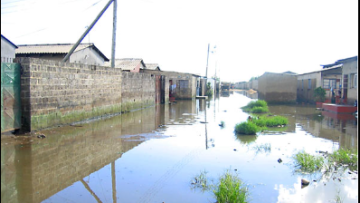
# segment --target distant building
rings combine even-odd
[[[15,51],[18,47],[4,36],[1,33],[1,62],[4,63],[12,63],[14,58],[15,58]]]
[[[296,90],[297,84],[297,76],[293,74],[283,73],[276,73],[266,72],[258,78],[258,98],[264,100],[270,103],[295,103],[297,98],[297,94]]]
[[[115,59],[115,68],[120,68],[124,71],[131,72],[140,72],[146,68],[146,66],[143,60],[144,59],[138,58],[124,58],[120,59]],[[110,66],[110,62],[106,63],[105,62],[105,66]]]
[[[50,60],[61,61],[70,51],[74,44],[35,44],[31,45],[18,45],[18,49],[16,51],[16,57],[25,57],[45,59]],[[110,60],[92,43],[81,43],[70,56],[69,61],[71,63],[77,63],[93,65],[98,65],[103,66],[105,62]]]
[[[145,66],[145,70],[150,70],[161,71],[161,70],[158,64],[156,63],[146,63]]]
[[[341,103],[353,104],[356,99],[357,101],[357,56],[339,60],[334,63],[320,66],[324,67],[320,70],[302,74],[297,74],[297,97],[298,101],[314,102],[313,95],[314,88],[321,87],[326,91],[326,102],[330,102],[331,98],[331,87],[335,90],[336,99],[336,103]],[[339,90],[341,90],[341,96],[342,100],[340,100]]]

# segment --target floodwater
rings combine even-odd
[[[168,202],[217,202],[212,191],[202,191],[191,184],[192,180],[203,171],[207,171],[207,178],[215,184],[219,177],[227,170],[234,171],[247,185],[250,192],[249,198],[250,202],[270,203],[275,202],[334,202],[338,196],[345,202],[358,202],[358,183],[357,174],[340,173],[323,176],[319,173],[311,174],[303,174],[296,171],[292,157],[294,153],[304,150],[312,154],[318,154],[319,150],[331,152],[340,148],[349,148],[357,151],[357,118],[351,115],[339,115],[318,111],[315,106],[300,105],[294,106],[278,105],[269,107],[271,113],[289,118],[289,124],[283,129],[273,129],[272,133],[259,134],[255,136],[238,136],[233,133],[235,124],[246,120],[249,115],[240,109],[252,99],[238,92],[231,93],[210,100],[178,101],[174,104],[156,106],[102,120],[40,131],[27,137],[16,137],[2,134],[1,149],[1,202],[44,202],[48,203],[77,202]],[[307,187],[301,188],[302,177],[312,182]],[[223,128],[217,125],[222,121],[226,124]],[[46,138],[36,138],[40,134],[44,134]],[[278,163],[280,157],[282,162]]]

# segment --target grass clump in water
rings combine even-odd
[[[212,186],[213,185],[207,183],[209,182],[206,174],[208,173],[208,172],[204,170],[205,171],[201,171],[200,174],[196,175],[194,178],[191,183],[193,186],[193,188],[201,188],[201,189],[203,192],[210,189]]]
[[[289,124],[288,123],[288,119],[286,117],[280,116],[260,116],[262,117],[253,118],[252,121],[253,122],[258,126],[261,127],[275,127],[285,125]]]
[[[321,169],[324,163],[324,158],[320,156],[317,156],[311,155],[305,152],[300,152],[296,154],[295,154],[293,158],[298,165],[300,165],[300,169],[303,171],[310,172],[314,172]]]
[[[344,149],[340,149],[336,151],[329,155],[329,159],[333,162],[335,162],[339,164],[348,164],[349,166],[356,167],[357,165],[358,156],[356,152],[356,154],[352,154],[350,150]]]
[[[236,124],[235,128],[235,132],[239,134],[252,135],[256,135],[256,132],[260,131],[262,129],[258,127],[255,123],[251,122],[241,122],[243,123]]]
[[[217,188],[213,191],[216,197],[218,203],[243,203],[248,202],[247,199],[249,194],[248,189],[241,180],[236,174],[233,174],[228,170],[225,174],[220,177],[220,180]]]
[[[246,112],[257,113],[264,113],[269,112],[267,102],[263,100],[256,100],[258,101],[253,101],[249,102],[246,106],[240,108],[242,109],[242,110]]]

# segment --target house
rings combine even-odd
[[[14,58],[15,58],[15,51],[18,47],[4,36],[1,33],[1,62],[4,63],[12,63]]]
[[[145,70],[148,70],[161,71],[159,65],[156,63],[146,63],[145,66],[146,64]]]
[[[146,67],[145,63],[144,63],[143,59],[139,58],[124,58],[120,59],[115,59],[115,68],[120,68],[124,71],[131,72],[136,72],[138,73],[145,69]],[[110,66],[110,63],[105,63],[105,66]]]
[[[266,72],[258,78],[258,95],[259,99],[265,100],[269,103],[295,103],[297,98],[296,87],[297,89],[297,76],[293,74],[283,73],[276,73]]]
[[[343,81],[342,90],[344,103],[350,104],[354,104],[355,100],[357,103],[358,94],[357,90],[358,72],[358,65],[357,67],[358,61],[358,56],[348,58],[339,60],[335,63],[339,63],[343,64],[342,67],[342,77]]]
[[[16,57],[27,57],[45,59],[49,60],[62,61],[65,56],[69,53],[74,44],[35,44],[31,45],[28,44],[24,45],[18,45],[18,49],[16,51]],[[78,45],[78,46],[71,55],[69,59],[69,63],[77,63],[103,66],[105,61],[106,62],[110,60],[92,43],[82,43]]]
[[[335,92],[336,96],[336,103],[353,104],[357,98],[357,56],[353,57],[339,60],[334,63],[330,64],[323,65],[321,70],[311,72],[297,75],[297,97],[298,101],[314,102],[313,93],[314,89],[318,87],[322,87],[326,92],[326,102],[331,102],[331,88],[333,88]],[[338,92],[340,88],[342,95],[341,94],[342,102],[340,99]]]

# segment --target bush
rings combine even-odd
[[[252,122],[244,122],[237,124],[235,127],[235,129],[236,133],[250,135],[256,135],[256,131],[257,132],[261,130],[257,125]]]
[[[247,187],[246,187],[238,176],[233,174],[228,170],[225,174],[220,177],[220,181],[218,186],[214,192],[215,195],[218,203],[243,203],[247,202],[248,194],[249,196],[248,191]]]
[[[315,101],[320,102],[324,102],[326,97],[326,92],[323,88],[319,86],[320,87],[315,88],[314,91],[313,95],[315,100]]]

